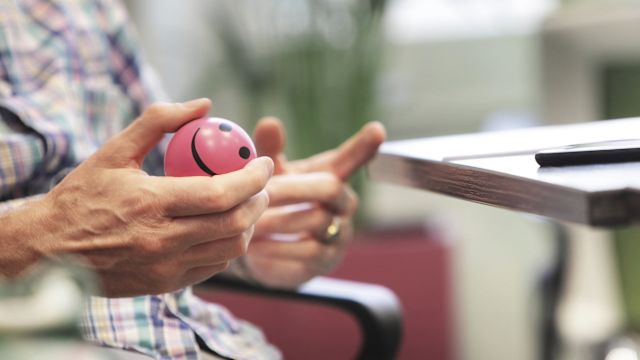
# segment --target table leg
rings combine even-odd
[[[540,325],[540,360],[547,360],[554,359],[559,349],[559,334],[556,324],[556,316],[559,302],[565,282],[567,266],[567,261],[570,249],[569,244],[568,234],[564,226],[554,223],[553,228],[554,234],[553,238],[555,258],[552,265],[543,275],[540,282],[541,304],[541,311],[542,313]]]

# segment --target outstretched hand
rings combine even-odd
[[[295,287],[317,275],[329,272],[341,259],[353,234],[352,220],[357,208],[357,195],[346,182],[352,174],[371,159],[386,136],[384,128],[380,123],[369,123],[339,147],[302,160],[288,161],[283,153],[285,142],[285,132],[281,122],[274,118],[264,118],[258,124],[254,133],[254,138],[259,155],[272,157],[275,165],[275,175],[269,182],[266,188],[271,201],[270,206],[256,224],[254,239],[246,257],[242,260],[247,271],[254,280],[266,285],[280,287]],[[337,226],[340,230],[336,236],[330,236],[327,230]]]
[[[285,130],[280,120],[272,117],[267,117],[259,121],[254,132],[254,138],[256,146],[260,155],[271,157],[274,161],[275,167],[274,174],[296,174],[314,172],[330,172],[343,181],[348,180],[351,175],[375,156],[379,147],[384,141],[386,137],[385,127],[379,122],[369,122],[355,134],[336,148],[317,154],[308,158],[292,161],[288,161],[283,153],[286,140]]]

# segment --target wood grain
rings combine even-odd
[[[580,143],[640,137],[640,118],[575,125],[545,127],[521,130],[398,141],[385,143],[377,156],[369,166],[369,174],[374,179],[431,191],[471,201],[544,216],[560,220],[599,226],[611,226],[624,225],[640,220],[640,162],[549,168],[541,168],[535,163],[534,154],[541,149]]]

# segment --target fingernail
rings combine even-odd
[[[265,156],[263,156],[258,159],[262,159],[261,161],[265,162],[267,164],[270,174],[270,176],[272,176],[274,171],[274,164],[273,160],[269,157]]]
[[[183,106],[187,108],[196,108],[202,106],[205,101],[209,101],[209,99],[205,98],[197,98],[199,99],[192,100],[185,102],[182,103]]]
[[[375,121],[367,124],[364,126],[366,127],[370,137],[372,137],[372,140],[380,141],[384,141],[386,139],[387,135],[386,129],[384,125],[380,122],[379,121]]]

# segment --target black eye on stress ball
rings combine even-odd
[[[248,159],[250,155],[250,150],[246,147],[244,146],[239,149],[239,153],[240,157],[244,159]]]
[[[230,132],[232,130],[232,126],[230,124],[226,123],[221,123],[219,126],[219,130],[223,131],[224,132]]]

